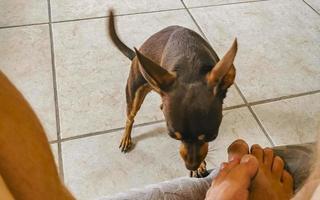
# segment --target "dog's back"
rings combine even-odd
[[[161,57],[157,59],[157,64],[164,68],[177,74],[180,81],[187,82],[193,82],[202,79],[204,75],[206,75],[219,60],[218,56],[216,54],[209,44],[197,33],[187,28],[179,26],[171,26],[164,29],[153,35],[141,46],[140,51],[149,58],[149,49],[156,49],[161,46],[163,48],[158,50],[163,53],[159,54]],[[164,36],[167,41],[163,44],[159,43],[164,41]]]
[[[197,33],[187,28],[179,26],[169,26],[150,36],[140,47],[140,52],[160,66],[170,71],[177,73],[180,79],[185,82],[193,82],[202,79],[204,75],[206,75],[219,60],[218,56],[208,43]],[[113,13],[111,12],[109,23],[109,35],[113,42],[120,51],[130,59],[133,60],[136,54],[120,40],[115,30]]]

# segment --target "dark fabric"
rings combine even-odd
[[[316,146],[315,143],[305,143],[307,144],[291,145],[273,147],[273,149],[276,155],[280,156],[284,160],[286,164],[285,166],[288,171],[293,175],[295,183],[295,191],[297,191],[303,184],[308,177],[310,172],[311,167],[314,160],[314,151]]]

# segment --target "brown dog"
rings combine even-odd
[[[186,168],[192,171],[195,175],[200,176],[206,173],[204,160],[208,151],[208,143],[216,138],[222,118],[222,108],[223,100],[226,96],[227,90],[233,83],[235,78],[235,69],[233,63],[237,50],[237,41],[235,40],[231,47],[222,59],[220,60],[207,41],[195,32],[186,28],[178,26],[170,26],[154,34],[143,44],[139,50],[135,49],[135,52],[126,46],[117,36],[114,25],[114,17],[111,10],[109,21],[109,34],[113,42],[121,52],[129,58],[132,62],[126,88],[127,112],[127,119],[125,128],[125,132],[121,141],[120,147],[123,152],[127,152],[132,144],[131,137],[131,132],[135,117],[146,95],[152,90],[156,91],[162,97],[162,103],[161,108],[164,114],[170,136],[182,142],[180,148],[180,154],[185,162]]]

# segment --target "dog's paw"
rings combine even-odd
[[[202,178],[208,176],[209,174],[206,168],[206,163],[207,162],[203,161],[197,170],[193,171],[190,171],[190,177],[198,178]]]
[[[121,150],[121,152],[125,153],[129,151],[131,149],[132,145],[132,141],[130,136],[124,136],[121,141],[119,147]]]

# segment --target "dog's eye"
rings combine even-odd
[[[169,133],[170,137],[174,138],[172,139],[181,140],[182,138],[182,136],[180,132],[174,131],[175,132],[171,131]]]
[[[214,135],[210,135],[208,134],[205,139],[204,141],[206,142],[210,142],[216,139],[217,135],[215,133]]]
[[[198,140],[200,141],[204,141],[205,140],[205,136],[206,135],[202,134],[198,136]]]

